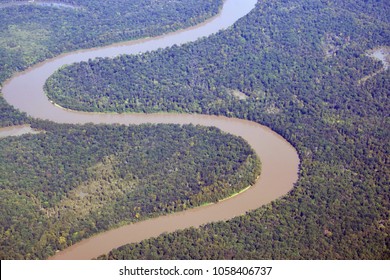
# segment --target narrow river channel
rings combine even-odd
[[[194,27],[154,38],[133,41],[100,48],[79,51],[62,55],[39,64],[26,71],[15,75],[5,83],[2,91],[5,98],[8,102],[20,110],[35,118],[47,119],[59,123],[72,123],[81,124],[85,123],[108,124],[116,123],[125,124],[159,123],[194,124],[217,127],[224,131],[244,138],[252,147],[261,159],[262,165],[262,171],[261,175],[254,185],[246,191],[229,199],[213,204],[128,225],[99,234],[84,240],[56,254],[52,259],[91,259],[127,243],[138,242],[144,239],[157,236],[165,232],[169,232],[190,227],[197,227],[206,223],[230,219],[262,206],[284,195],[290,191],[298,178],[299,159],[296,150],[283,138],[265,126],[249,121],[226,117],[191,114],[146,114],[130,113],[126,114],[78,112],[64,109],[51,103],[43,91],[43,86],[47,78],[61,66],[98,57],[112,57],[122,54],[133,54],[191,42],[229,27],[252,10],[256,4],[257,0],[226,0],[220,14],[204,23]]]

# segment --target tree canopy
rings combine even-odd
[[[38,134],[4,138],[0,140],[0,192],[1,198],[0,233],[0,259],[25,259],[46,258],[56,251],[98,232],[126,223],[135,222],[146,218],[183,210],[225,198],[253,184],[260,171],[260,163],[253,151],[244,140],[211,127],[168,125],[112,126],[104,125],[58,125],[47,122],[34,123],[34,127],[43,131]]]

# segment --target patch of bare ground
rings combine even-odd
[[[246,100],[249,96],[242,92],[238,90],[230,90],[229,93],[235,97],[240,100]]]
[[[362,84],[366,82],[369,79],[380,73],[389,69],[390,65],[390,46],[382,46],[370,50],[366,52],[366,55],[374,59],[381,61],[383,65],[382,69],[373,73],[362,78],[358,81],[358,84]]]
[[[275,104],[272,104],[268,106],[265,110],[265,111],[267,114],[271,114],[271,115],[280,113],[280,108],[276,107]]]

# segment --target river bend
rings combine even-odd
[[[252,147],[260,158],[262,163],[261,175],[254,185],[244,192],[229,199],[217,203],[147,220],[124,226],[98,234],[82,241],[56,254],[52,259],[91,259],[127,243],[138,242],[144,239],[157,236],[165,232],[169,232],[190,227],[197,227],[206,223],[230,219],[262,206],[288,193],[293,187],[298,178],[299,159],[296,150],[283,138],[265,126],[249,121],[228,117],[188,114],[149,114],[129,113],[125,114],[105,113],[90,113],[67,110],[53,104],[43,92],[43,86],[48,77],[58,69],[67,64],[84,61],[98,57],[112,57],[122,54],[134,54],[194,41],[201,37],[208,36],[218,31],[229,27],[252,10],[256,4],[257,0],[226,0],[220,14],[202,24],[176,32],[153,38],[117,44],[106,47],[84,50],[62,55],[39,64],[21,73],[15,75],[5,83],[2,91],[6,100],[15,107],[33,117],[50,120],[59,123],[131,124],[156,123],[192,124],[217,127],[224,131],[244,138]]]

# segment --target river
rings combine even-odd
[[[52,259],[91,259],[127,243],[138,242],[144,239],[157,236],[165,232],[169,232],[190,227],[197,227],[206,223],[230,219],[262,206],[288,193],[293,187],[298,178],[299,158],[295,149],[283,138],[265,126],[249,121],[226,117],[191,114],[146,114],[130,113],[126,114],[78,112],[64,109],[51,103],[43,92],[43,86],[47,78],[56,70],[66,64],[83,61],[97,57],[112,57],[122,54],[136,54],[161,48],[187,43],[229,27],[240,18],[250,12],[256,4],[257,0],[227,0],[224,5],[219,15],[200,25],[162,36],[104,47],[80,51],[62,55],[39,64],[26,71],[15,75],[5,83],[2,91],[5,98],[10,104],[34,117],[49,120],[60,123],[114,123],[127,124],[160,123],[196,124],[217,127],[224,131],[244,138],[252,147],[260,158],[262,163],[262,171],[261,175],[254,185],[243,193],[226,200],[213,204],[128,225],[99,234],[84,240],[56,254]]]
[[[19,136],[25,134],[29,134],[27,133],[34,134],[38,133],[40,132],[36,131],[33,129],[28,125],[20,125],[18,126],[4,127],[0,128],[0,138],[11,136]]]
[[[54,1],[47,1],[43,2],[39,1],[33,1],[29,0],[31,1],[24,1],[12,2],[1,4],[0,3],[0,8],[6,8],[15,6],[30,5],[43,6],[50,7],[63,8],[67,8],[76,9],[80,7],[72,5]]]

